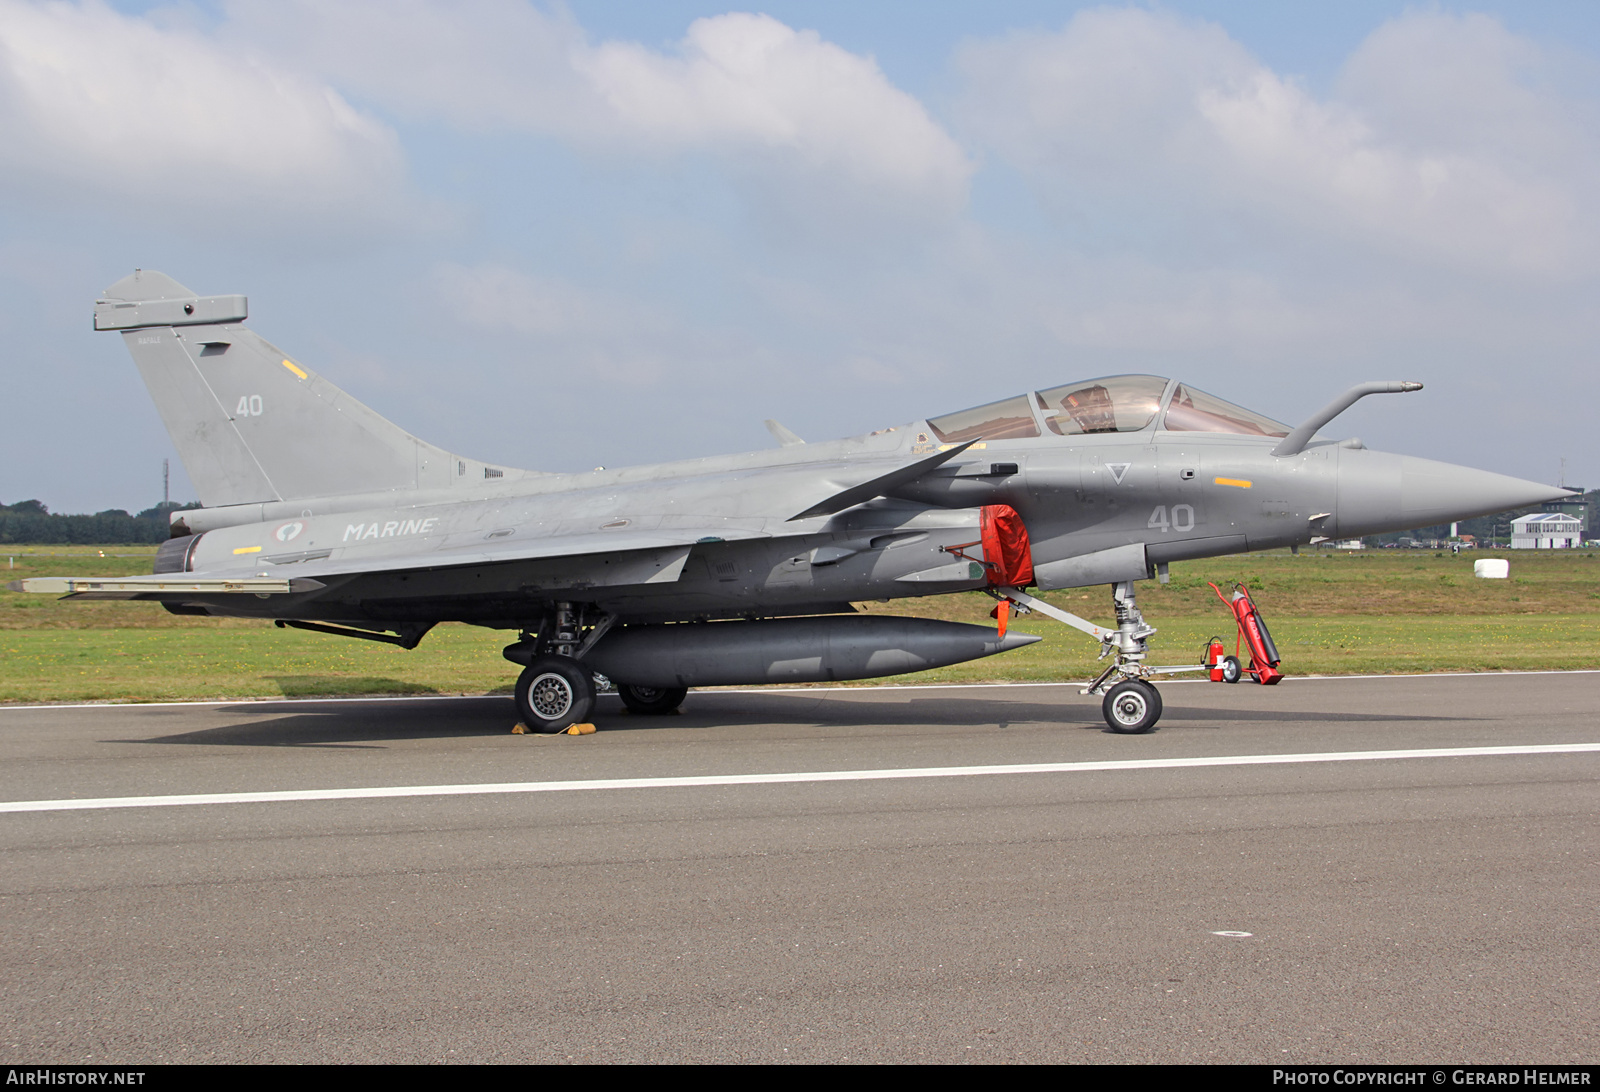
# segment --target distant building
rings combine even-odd
[[[1511,521],[1511,549],[1552,549],[1575,548],[1581,544],[1583,529],[1583,519],[1568,514],[1556,512],[1535,514],[1520,517]]]
[[[1541,506],[1544,513],[1560,513],[1579,520],[1585,529],[1579,533],[1586,536],[1593,534],[1588,528],[1588,499],[1586,491],[1581,491],[1579,495],[1546,503]],[[1579,487],[1568,487],[1576,489]]]
[[[1546,512],[1558,512],[1582,518],[1587,514],[1587,502],[1584,493],[1581,489],[1578,496],[1547,502],[1542,506]],[[1580,487],[1567,487],[1575,489]]]

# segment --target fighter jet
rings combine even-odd
[[[648,714],[676,710],[691,686],[853,680],[901,674],[1009,651],[1041,639],[1004,630],[1007,610],[1038,610],[1088,634],[1109,664],[1083,691],[1099,695],[1111,731],[1148,732],[1162,714],[1147,645],[1154,631],[1135,604],[1138,581],[1165,578],[1172,562],[1432,525],[1556,499],[1568,490],[1322,437],[1317,432],[1363,395],[1419,390],[1418,382],[1363,383],[1293,428],[1172,378],[1128,374],[1070,382],[840,440],[809,444],[773,421],[776,450],[564,475],[508,467],[446,451],[408,434],[248,328],[245,296],[200,296],[159,272],[136,270],[94,304],[95,329],[121,332],[204,506],[172,513],[172,536],[158,551],[152,575],[109,579],[32,578],[9,586],[75,598],[153,600],[175,614],[265,618],[284,626],[415,647],[435,624],[452,620],[516,633],[503,655],[523,668],[513,693],[524,724],[554,733],[591,717],[598,676],[613,682],[630,711]],[[1000,625],[991,627],[856,612],[853,603],[975,591],[995,596]],[[1116,623],[1103,627],[1058,609],[1029,592],[1108,584]]]

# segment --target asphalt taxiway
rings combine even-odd
[[[1591,1062],[1596,1054],[1600,969],[1594,907],[1600,891],[1600,672],[1293,680],[1277,687],[1169,684],[1160,730],[1137,738],[1106,733],[1096,701],[1063,686],[697,692],[675,718],[628,717],[603,698],[594,736],[513,736],[508,698],[0,708],[0,958],[0,1042],[15,1062],[340,1061],[893,1061]]]

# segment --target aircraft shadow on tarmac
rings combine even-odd
[[[401,696],[420,696],[437,695],[439,691],[432,687],[384,677],[353,678],[315,675],[278,675],[269,677],[279,688],[284,697],[292,699],[325,696],[343,686],[347,692]]]
[[[634,716],[610,701],[603,702],[594,720],[603,732],[722,728],[779,724],[826,724],[871,727],[912,726],[990,730],[1034,723],[1107,733],[1097,701],[1066,704],[990,699],[935,698],[892,701],[847,698],[833,692],[826,698],[793,694],[729,694],[688,704],[678,716]],[[462,738],[508,735],[516,716],[511,702],[499,696],[443,702],[372,701],[346,700],[304,704],[286,716],[276,708],[244,704],[226,707],[228,713],[260,716],[238,723],[139,739],[107,740],[103,742],[261,747],[382,748],[387,742],[433,738]],[[1213,729],[1240,723],[1276,723],[1291,727],[1336,724],[1459,722],[1476,718],[1382,713],[1168,707],[1165,729]]]

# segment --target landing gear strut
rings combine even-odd
[[[507,659],[526,666],[513,688],[517,712],[523,724],[538,732],[557,733],[591,718],[595,702],[595,686],[592,672],[582,664],[582,657],[609,628],[613,617],[604,613],[586,621],[584,606],[559,601],[552,616],[546,615],[536,631],[523,633],[521,640],[503,650]]]
[[[1120,734],[1141,734],[1153,729],[1161,714],[1163,706],[1160,694],[1147,678],[1158,671],[1145,665],[1148,638],[1157,631],[1144,621],[1136,603],[1134,582],[1124,581],[1112,584],[1113,602],[1117,623],[1116,631],[1103,631],[1101,659],[1114,655],[1113,661],[1083,692],[1087,694],[1104,694],[1102,712],[1109,729]]]
[[[1163,709],[1160,695],[1150,680],[1152,676],[1172,672],[1198,670],[1193,667],[1151,667],[1145,663],[1148,638],[1157,631],[1145,622],[1137,607],[1133,581],[1123,581],[1112,584],[1113,600],[1117,622],[1116,630],[1100,627],[1014,588],[997,588],[990,591],[996,598],[1011,600],[1022,610],[1035,610],[1089,634],[1101,642],[1101,659],[1114,655],[1112,662],[1081,693],[1103,695],[1102,712],[1109,729],[1120,734],[1138,734],[1150,731],[1158,721]]]

